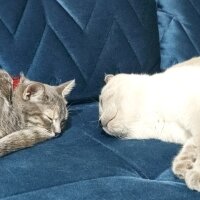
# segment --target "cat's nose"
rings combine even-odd
[[[55,133],[55,137],[58,137],[61,133],[61,129],[59,128],[55,128],[54,126],[53,131]]]
[[[61,129],[59,128],[55,128],[54,131],[56,134],[60,134],[61,133]]]
[[[59,134],[61,133],[61,130],[60,123],[54,121],[53,124],[53,128],[52,126],[54,133]]]
[[[54,127],[54,132],[56,137],[60,136],[61,134],[61,128],[59,127]]]

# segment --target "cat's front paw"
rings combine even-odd
[[[178,157],[176,157],[173,162],[172,166],[172,170],[174,174],[178,177],[182,179],[184,179],[186,174],[188,171],[189,170],[193,168],[193,166],[194,162],[192,160],[188,159],[184,160],[186,159],[182,159]]]
[[[200,192],[200,172],[197,171],[193,169],[192,170],[188,170],[185,176],[185,180],[186,184],[191,190],[195,190],[199,192]]]

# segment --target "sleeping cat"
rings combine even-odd
[[[65,97],[69,94],[75,85],[75,81],[69,81],[58,86],[52,86],[29,80],[23,76],[21,76],[20,81],[17,87],[13,90],[13,81],[9,74],[5,70],[0,70],[0,156],[3,156],[14,151],[28,147],[30,147],[38,143],[52,138],[56,136],[56,134],[60,134],[64,122],[68,117],[68,112],[66,106],[67,102],[65,101]]]
[[[111,75],[107,75],[104,80],[108,83],[103,88],[99,100],[99,107],[100,121],[105,132],[116,137],[131,139],[148,139],[153,138],[168,142],[181,143],[183,146],[180,152],[174,159],[172,169],[177,176],[185,180],[186,183],[189,188],[195,190],[200,191],[200,57],[198,57],[176,65],[164,72],[152,75],[120,74],[115,76]]]

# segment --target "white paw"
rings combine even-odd
[[[187,172],[185,176],[185,180],[186,184],[191,190],[195,190],[199,192],[200,192],[200,172],[199,172],[195,170],[191,170],[187,171]]]
[[[193,168],[193,164],[195,164],[191,161],[193,160],[184,160],[177,158],[176,158],[173,163],[172,168],[173,173],[178,177],[182,179],[184,179],[187,172]]]

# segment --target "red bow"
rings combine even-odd
[[[19,84],[20,80],[20,76],[14,76],[16,77],[12,77],[13,81],[13,89],[14,91]]]

